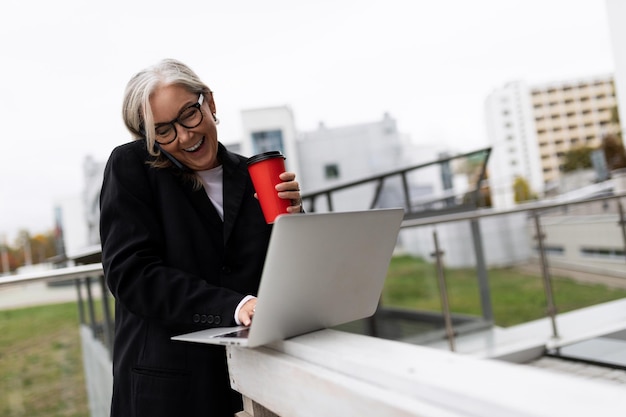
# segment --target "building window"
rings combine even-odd
[[[338,179],[340,175],[339,171],[339,167],[338,164],[329,164],[325,165],[324,170],[325,179],[329,180],[332,179]]]
[[[255,154],[257,154],[269,151],[280,151],[284,154],[283,134],[281,130],[273,130],[269,131],[261,131],[252,133],[252,138],[253,150]]]
[[[546,245],[544,248],[545,253],[549,255],[564,255],[565,252],[564,247],[560,246],[556,246]],[[540,247],[536,246],[534,248],[535,252],[539,253],[539,248]]]
[[[624,249],[614,248],[594,248],[584,247],[580,249],[581,256],[587,257],[609,259],[624,259],[625,253]]]

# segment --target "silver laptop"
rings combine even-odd
[[[260,284],[255,314],[251,325],[247,327],[214,328],[173,337],[173,340],[203,343],[253,347],[368,317],[375,314],[404,213],[402,208],[348,212],[341,212],[279,216],[274,224]]]

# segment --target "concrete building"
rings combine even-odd
[[[531,93],[537,136],[539,144],[544,183],[548,184],[558,182],[563,164],[563,157],[566,152],[571,149],[584,146],[594,148],[600,148],[604,135],[618,133],[620,128],[611,122],[612,112],[617,105],[613,76],[605,75],[590,78],[551,83],[532,87]]]
[[[495,208],[509,209],[514,205],[514,198],[513,185],[516,178],[523,178],[534,192],[541,194],[544,189],[544,180],[541,171],[539,149],[528,86],[522,81],[508,83],[505,87],[492,92],[487,98],[485,104],[485,111],[488,137],[492,150],[489,167],[489,179],[492,196],[492,203]]]
[[[398,131],[396,120],[386,113],[377,121],[337,127],[327,127],[321,122],[316,130],[297,132],[291,110],[287,106],[242,110],[244,137],[239,148],[244,155],[250,155],[270,150],[279,150],[285,154],[287,169],[297,172],[299,181],[308,193],[321,189],[336,186],[411,165],[436,160],[445,149],[435,147],[418,147],[411,143],[407,137]],[[374,183],[336,194],[333,200],[334,210],[355,210],[367,208],[373,195]],[[415,196],[425,196],[440,192],[442,188],[440,171],[431,170],[427,172],[420,172],[420,176],[412,178],[410,186]],[[399,182],[385,185],[381,206],[402,205],[399,193]],[[325,209],[317,206],[317,212]]]
[[[614,63],[614,76],[616,96],[618,100],[622,105],[618,106],[618,110],[622,132],[626,132],[626,27],[624,24],[624,16],[626,16],[626,3],[622,0],[606,0],[607,12],[609,24],[609,30],[611,41]]]
[[[565,153],[573,148],[584,147],[599,148],[605,135],[619,133],[619,126],[612,123],[612,113],[617,106],[613,76],[603,75],[593,77],[547,83],[542,85],[528,86],[522,81],[513,82],[491,93],[486,100],[485,113],[489,141],[493,147],[493,157],[490,164],[491,182],[495,207],[508,209],[514,205],[512,184],[516,177],[522,177],[528,182],[532,190],[540,196],[548,189],[557,188],[563,178],[562,171]]]
[[[243,155],[250,156],[268,151],[281,151],[286,158],[285,164],[288,170],[296,172],[300,172],[298,160],[298,152],[296,142],[296,128],[292,112],[290,108],[286,106],[280,106],[246,110],[241,112],[243,129],[245,138],[237,148],[237,151]],[[229,146],[230,149],[235,149]]]

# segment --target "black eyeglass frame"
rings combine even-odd
[[[178,132],[174,123],[178,123],[182,127],[187,129],[191,129],[196,127],[200,125],[203,121],[204,115],[201,108],[204,100],[204,94],[200,93],[198,100],[196,103],[190,106],[186,107],[180,111],[178,116],[173,120],[169,122],[160,123],[154,125],[155,135],[155,142],[161,145],[167,145],[173,142],[177,139]],[[179,119],[183,114],[191,108],[196,108],[200,113],[200,119],[198,123],[192,126],[186,125],[182,123]],[[164,142],[159,141],[158,138],[159,135],[155,132],[159,128],[170,124],[174,132],[174,136],[171,140]]]

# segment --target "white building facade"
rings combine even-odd
[[[296,129],[293,114],[290,108],[286,106],[280,106],[278,107],[273,107],[245,110],[241,112],[244,137],[239,150],[242,155],[251,156],[268,151],[281,151],[286,158],[285,164],[288,171],[300,172],[298,160],[298,152],[296,142]]]
[[[606,0],[611,41],[615,68],[614,69],[614,74],[616,94],[618,101],[622,105],[618,107],[621,126],[621,131],[626,133],[626,26],[623,21],[626,17],[626,3],[622,0]]]
[[[443,150],[432,147],[416,147],[398,129],[396,120],[386,113],[377,121],[330,128],[321,123],[315,131],[298,132],[290,109],[286,107],[273,107],[247,110],[242,112],[244,136],[240,149],[242,154],[249,155],[271,150],[278,150],[285,154],[287,169],[297,172],[302,188],[309,193],[343,184],[417,164],[436,160]],[[333,194],[333,210],[340,211],[367,209],[373,197],[375,184],[371,183]],[[438,171],[432,170],[411,178],[410,186],[415,196],[432,194],[441,189],[441,176]],[[403,205],[399,181],[389,181],[384,188],[382,205]],[[317,205],[315,211],[324,211],[329,207]]]
[[[599,75],[599,76],[527,86],[524,82],[513,82],[491,93],[486,100],[485,110],[488,138],[493,150],[490,168],[490,182],[494,207],[507,209],[514,206],[513,191],[513,182],[517,176],[525,179],[534,193],[541,197],[546,190],[567,191],[566,178],[562,173],[566,152],[581,147],[599,149],[605,135],[620,133],[620,127],[613,122],[613,113],[617,105],[613,75]]]
[[[533,192],[541,194],[544,190],[544,186],[540,163],[539,151],[528,87],[523,81],[509,83],[504,87],[493,92],[486,98],[485,111],[488,139],[492,148],[492,152],[489,165],[489,180],[492,196],[492,204],[494,208],[503,209],[511,208],[515,205],[513,187],[516,178],[523,178],[529,185]]]

